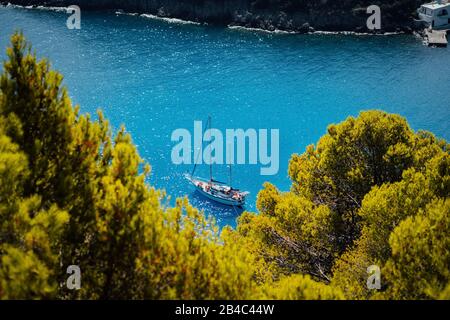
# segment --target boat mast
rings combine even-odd
[[[229,169],[229,186],[232,187],[232,168],[231,151],[231,144],[228,144],[227,151]]]
[[[213,178],[212,171],[212,163],[211,159],[212,145],[211,141],[210,142],[210,146],[209,144],[210,152],[210,160],[209,158],[210,164],[210,180],[212,183]],[[212,136],[211,127],[212,126],[211,121],[211,116],[208,116],[209,128],[210,138],[209,136],[210,140],[211,140]]]
[[[192,172],[191,171],[191,176],[192,178],[194,174],[197,166],[199,162],[200,156],[202,155],[203,151],[203,140],[204,134],[206,131],[208,127],[209,120],[209,116],[208,119],[203,128],[202,129],[202,144],[200,148],[199,147],[198,152],[194,162],[194,166]]]
[[[232,165],[230,162],[229,167],[229,186],[232,187]]]

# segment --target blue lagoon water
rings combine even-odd
[[[95,114],[100,107],[115,129],[124,124],[138,146],[140,155],[153,166],[150,183],[165,190],[173,198],[187,195],[194,205],[214,215],[220,225],[234,225],[239,211],[212,203],[195,193],[183,178],[183,174],[193,168],[186,165],[175,166],[171,161],[171,151],[174,144],[170,139],[173,129],[186,128],[192,131],[194,120],[204,120],[210,114],[214,121],[213,126],[223,131],[227,128],[280,129],[280,171],[275,176],[260,176],[260,165],[235,165],[233,175],[234,184],[251,192],[246,210],[255,210],[256,195],[265,181],[270,181],[283,190],[288,190],[290,185],[287,173],[288,162],[292,153],[302,153],[307,145],[314,143],[325,133],[328,124],[339,122],[363,110],[375,108],[404,115],[415,130],[426,129],[445,139],[450,139],[450,49],[427,48],[415,36],[367,36],[271,34],[214,27],[172,23],[135,16],[117,15],[113,13],[82,13],[82,30],[70,30],[66,28],[67,13],[7,8],[0,8],[0,59],[5,59],[5,49],[14,30],[21,29],[32,43],[39,56],[49,58],[56,69],[63,73],[67,87],[74,102],[80,105],[81,111]],[[227,168],[218,166],[215,170],[215,178],[227,180]],[[208,168],[203,165],[198,170],[200,175],[208,176]]]

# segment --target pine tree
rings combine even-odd
[[[405,119],[379,111],[362,112],[358,118],[351,117],[339,124],[330,126],[326,135],[321,138],[316,146],[309,146],[303,155],[293,155],[289,165],[289,174],[292,180],[292,186],[290,192],[281,192],[268,182],[258,195],[257,204],[259,214],[244,213],[239,220],[237,232],[250,250],[256,257],[259,281],[270,283],[272,279],[284,279],[286,275],[293,276],[305,274],[332,287],[341,289],[347,298],[364,299],[377,296],[367,288],[367,268],[372,265],[379,265],[382,271],[394,252],[390,239],[394,231],[404,220],[415,216],[436,199],[447,199],[450,193],[450,163],[447,143],[434,137],[431,133],[421,132],[414,133],[409,127]],[[387,296],[394,298],[409,297],[401,294]],[[383,291],[391,285],[384,282]],[[391,283],[399,285],[393,276]],[[447,283],[443,276],[443,285]]]
[[[220,237],[213,221],[189,205],[186,200],[178,200],[176,207],[167,208],[165,195],[145,182],[151,169],[140,157],[130,137],[123,127],[113,139],[108,123],[99,112],[97,121],[92,121],[89,115],[78,115],[78,107],[74,108],[62,83],[62,76],[51,69],[47,60],[38,61],[21,33],[12,35],[12,46],[7,51],[8,56],[0,82],[0,192],[0,283],[0,298],[56,298],[119,299],[144,298],[225,299],[245,297],[252,289],[251,256],[234,242]],[[74,291],[65,288],[66,268],[70,265],[78,265],[82,273],[82,290]]]

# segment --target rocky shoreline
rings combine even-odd
[[[381,9],[382,28],[375,33],[411,33],[419,28],[415,23],[413,17],[416,8],[426,0],[395,0],[387,4],[383,1],[355,0],[346,2],[326,0],[228,0],[80,0],[49,0],[45,1],[33,0],[11,0],[0,2],[24,6],[37,6],[66,7],[72,5],[78,5],[84,10],[120,10],[142,14],[149,14],[165,18],[173,18],[202,23],[260,29],[270,31],[281,31],[301,33],[310,33],[315,31],[367,33],[374,33],[366,28],[366,22],[369,16],[366,12],[366,7],[378,3]]]

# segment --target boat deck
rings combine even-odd
[[[431,30],[426,29],[425,32],[425,36],[427,40],[429,46],[434,46],[445,47],[448,45],[447,36],[446,38],[447,31],[445,30]]]

